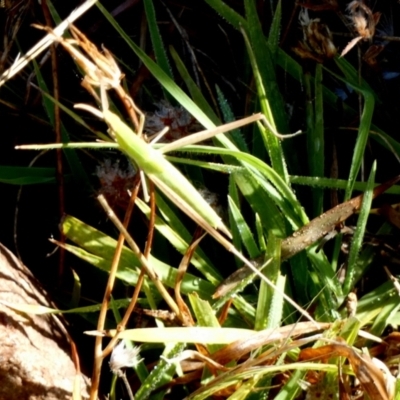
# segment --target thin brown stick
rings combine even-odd
[[[58,60],[56,52],[56,44],[54,43],[50,46],[53,87],[53,96],[55,100],[54,105],[54,120],[55,142],[60,143],[62,142],[61,135],[61,123],[60,119],[59,94],[58,64]],[[63,149],[56,149],[56,177],[58,190],[59,216],[61,221],[65,213],[65,194],[64,185],[63,162],[62,155],[63,157]],[[60,285],[64,271],[65,257],[65,249],[63,245],[59,249],[58,283],[59,287]],[[46,1],[42,1],[42,10],[47,26],[52,26],[52,18]],[[60,242],[64,245],[66,237],[61,229],[60,236]]]
[[[120,332],[124,330],[133,311],[136,305],[144,280],[145,271],[143,267],[142,267],[129,305],[121,321],[117,327],[117,331]],[[151,186],[150,203],[151,211],[148,235],[146,245],[144,252],[144,256],[148,258],[150,254],[153,238],[155,222],[155,196],[154,185]],[[112,350],[118,338],[117,334],[110,342],[108,346],[104,349],[103,353],[103,357],[106,357]],[[135,202],[140,186],[139,180],[131,196],[130,201],[129,207],[133,206]],[[124,226],[127,227],[127,225],[124,220]]]
[[[120,332],[124,330],[132,311],[130,308],[132,303],[136,303],[140,290],[143,281],[142,272],[138,279],[132,299],[130,304],[122,320],[117,327],[117,332]],[[134,186],[126,212],[124,219],[123,224],[127,229],[132,214],[135,203],[140,187],[140,180],[138,175],[137,175]],[[109,343],[103,351],[103,359],[109,355],[112,351],[118,340],[118,335],[116,335]],[[119,239],[125,241],[124,235],[120,234]]]
[[[140,250],[140,249],[129,233],[125,228],[113,211],[108,205],[105,200],[104,196],[100,195],[98,199],[100,203],[107,213],[108,216],[112,221],[116,227],[125,237],[126,242],[135,254],[141,264],[145,269],[147,274],[161,295],[173,312],[177,314],[179,313],[179,309],[175,301],[170,295],[163,284],[159,279],[151,264],[149,262],[144,256]]]
[[[182,281],[185,274],[188,266],[193,255],[201,240],[205,237],[206,233],[199,226],[196,230],[191,243],[184,255],[178,269],[174,291],[175,293],[175,298],[179,308],[180,312],[178,316],[182,322],[186,326],[194,326],[195,324],[188,307],[184,301],[181,295],[180,290]]]
[[[118,240],[111,266],[109,276],[102,303],[99,315],[97,326],[98,329],[103,330],[109,303],[116,276],[116,274],[125,238],[123,234],[120,234]],[[95,351],[94,364],[92,374],[92,382],[90,392],[90,399],[95,400],[97,399],[101,368],[104,355],[102,347],[102,341],[101,337],[96,337],[95,344]],[[133,208],[134,201],[129,204],[124,220],[124,225],[128,225]],[[131,197],[135,197],[139,188],[139,182],[136,183],[137,190],[133,192]],[[109,346],[112,350],[113,346]]]

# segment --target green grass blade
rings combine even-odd
[[[354,284],[355,269],[357,266],[357,258],[362,245],[367,222],[372,203],[374,183],[376,170],[376,160],[373,164],[367,184],[366,190],[363,197],[362,203],[356,228],[353,238],[348,259],[346,277],[343,286],[343,291],[346,296],[352,289]]]
[[[231,212],[229,212],[229,225],[233,237],[232,242],[235,247],[238,251],[242,251],[242,244],[241,235],[237,226],[235,223],[233,216]],[[232,202],[234,202],[237,208],[240,208],[239,193],[232,174],[231,174],[229,178],[229,196]],[[242,261],[235,258],[237,268],[240,268],[242,265]]]
[[[184,255],[190,244],[192,237],[179,218],[160,196],[157,195],[157,208],[168,222],[168,224],[161,219],[160,217],[156,216],[155,225],[156,230],[166,238],[177,251]],[[202,250],[198,247],[195,253],[191,259],[191,262],[202,275],[212,284],[217,285],[223,278]],[[150,214],[150,209],[148,205],[141,200],[137,198],[136,203],[141,211],[149,218]]]
[[[167,344],[163,353],[163,357],[166,359],[161,359],[157,364],[156,368],[154,368],[135,394],[135,400],[147,400],[154,391],[158,388],[172,380],[174,374],[176,369],[176,365],[165,360],[176,357],[185,349],[185,345],[181,343],[171,343]],[[153,395],[151,399],[160,398],[159,395],[164,396],[165,392],[162,392],[157,395]]]
[[[184,81],[194,102],[209,118],[215,125],[219,125],[221,122],[211,106],[209,104],[199,88],[195,82],[190,75],[189,72],[181,59],[175,50],[171,45],[170,52],[173,59],[176,67],[180,75]]]
[[[284,211],[286,216],[290,221],[294,229],[298,229],[302,226],[309,222],[309,220],[303,208],[300,204],[292,190],[272,168],[261,160],[247,153],[231,150],[206,146],[185,146],[181,151],[190,152],[194,152],[210,154],[231,155],[236,159],[241,161],[248,171],[243,171],[243,174],[247,174],[253,177],[259,184],[266,180],[271,182],[274,187],[266,188],[269,193]],[[235,170],[235,176],[242,173],[239,171]],[[275,186],[279,193],[274,189]]]
[[[240,15],[221,0],[205,0],[219,15],[238,30],[242,28],[246,29],[247,25],[247,21]]]
[[[262,224],[260,218],[258,214],[255,214],[256,219],[255,224],[256,222],[256,228],[258,239],[259,246],[262,253],[265,253],[267,249],[267,246],[264,233],[263,234],[263,229]]]
[[[205,327],[209,327],[220,328],[220,325],[215,315],[214,311],[208,302],[203,300],[195,293],[188,295],[191,306],[197,321],[197,326]],[[219,344],[214,344],[212,343],[207,345],[207,348],[211,354],[224,347],[223,345]]]
[[[308,100],[307,101],[306,109],[307,113],[306,119],[307,123],[307,138],[308,160],[310,175],[317,177],[324,177],[324,166],[325,162],[324,157],[324,129],[323,106],[322,75],[322,68],[321,64],[316,64],[316,70],[314,84],[314,90],[311,89],[310,74],[305,74],[305,86]],[[313,192],[313,217],[320,215],[323,211],[323,191],[319,189],[315,189]]]
[[[282,11],[282,7],[281,0],[279,0],[276,6],[275,11],[270,29],[269,31],[268,42],[269,45],[272,53],[275,54],[278,47],[281,36],[281,27]]]
[[[336,189],[345,189],[348,183],[347,180],[334,179],[326,178],[321,178],[301,176],[291,176],[290,180],[292,184],[307,185],[313,187],[319,187],[329,189],[333,188]],[[400,185],[395,185],[384,192],[387,194],[393,194],[400,195]],[[360,191],[365,191],[367,186],[367,182],[355,182],[354,189]]]
[[[261,186],[254,176],[247,174],[235,173],[234,175],[235,181],[243,195],[251,206],[254,212],[258,214],[263,225],[273,232],[275,236],[282,238],[286,237],[286,231],[283,217],[274,203],[266,191]]]
[[[227,100],[217,84],[216,88],[219,105],[223,115],[224,121],[226,123],[234,121],[235,119],[234,115],[229,105]],[[231,139],[240,151],[249,152],[248,147],[239,129],[235,129],[229,133]]]
[[[288,132],[287,124],[282,122],[288,119],[284,112],[284,104],[277,85],[274,66],[271,59],[271,55],[269,49],[266,44],[256,12],[254,17],[254,11],[252,6],[248,6],[249,20],[249,27],[252,26],[247,38],[247,33],[243,32],[247,50],[252,67],[261,108],[262,111],[272,126],[279,132]],[[276,171],[286,182],[288,181],[287,172],[281,145],[279,139],[271,132],[264,128],[266,145],[271,161],[272,166]],[[251,4],[253,0],[247,0],[245,4]],[[262,74],[259,68],[261,65],[263,69]]]
[[[228,201],[230,217],[232,217],[233,224],[234,224],[240,233],[241,240],[249,255],[250,259],[256,258],[260,253],[250,228],[246,222],[238,207],[236,205],[232,198],[228,195]]]
[[[3,183],[15,185],[47,184],[56,182],[55,176],[56,172],[54,168],[34,167],[3,166],[0,166],[0,182]]]
[[[380,311],[373,323],[369,331],[371,334],[380,337],[382,336],[384,331],[388,326],[392,325],[393,318],[398,312],[400,308],[400,304],[398,296],[392,296],[383,306]]]
[[[397,290],[393,287],[393,283],[390,281],[388,281],[383,284],[377,288],[371,291],[362,297],[358,302],[356,317],[361,321],[361,327],[366,325],[370,325],[374,320],[381,312],[386,305],[394,298],[398,298],[398,294]]]
[[[275,328],[279,327],[281,323],[284,300],[281,294],[274,290],[263,281],[261,281],[258,295],[257,304],[255,326],[255,330],[261,330],[269,328]],[[281,264],[280,259],[280,240],[278,239],[270,232],[268,236],[267,249],[268,258],[269,256],[273,259],[266,269],[263,270],[263,274],[267,276],[274,284],[276,284],[280,275],[280,268]],[[284,286],[282,288],[282,283],[284,284],[284,280],[280,279],[280,289],[284,292]]]
[[[143,3],[148,25],[153,48],[155,55],[157,63],[166,74],[173,80],[173,75],[169,63],[163,42],[159,30],[154,7],[153,0],[144,0]]]
[[[116,240],[96,229],[71,216],[67,216],[63,222],[62,229],[68,239],[79,245],[82,249],[66,247],[71,252],[95,266],[107,272],[108,272],[112,261],[116,246]],[[131,285],[135,285],[139,274],[139,270],[141,266],[135,254],[128,248],[124,247],[122,251],[120,264],[117,273],[118,278],[126,282]],[[211,299],[212,294],[215,292],[216,286],[203,279],[190,274],[185,274],[182,284],[181,290],[185,294],[196,291],[205,299]],[[177,269],[171,267],[151,255],[149,259],[160,280],[168,287],[174,288],[176,283]]]
[[[336,63],[345,75],[346,80],[331,72],[334,76],[348,84],[361,93],[364,99],[364,104],[360,122],[359,129],[353,154],[352,162],[349,175],[348,184],[346,188],[344,201],[350,199],[358,173],[361,167],[364,154],[371,126],[375,103],[375,97],[373,92],[370,88],[364,81],[359,84],[358,80],[358,76],[354,68],[343,58],[335,58]]]

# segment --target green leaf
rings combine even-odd
[[[181,59],[178,54],[173,47],[170,47],[170,52],[173,59],[177,68],[179,73],[184,81],[195,104],[204,112],[215,125],[219,125],[220,121],[213,109],[209,104],[204,96],[190,75],[186,67]]]
[[[250,258],[256,258],[260,254],[260,250],[258,248],[251,231],[240,211],[230,196],[228,196],[229,211],[232,218],[232,222],[235,226],[239,232],[242,241],[248,253]]]
[[[376,169],[376,161],[372,165],[371,171],[364,194],[357,224],[356,229],[354,233],[349,255],[347,265],[346,277],[343,286],[343,291],[346,296],[352,289],[354,284],[355,269],[357,266],[357,259],[363,242],[366,225],[371,207],[373,196],[373,192]]]
[[[43,184],[54,183],[56,182],[55,173],[55,168],[29,167],[7,166],[0,166],[0,182],[8,184],[19,185]]]
[[[115,250],[117,241],[96,229],[71,216],[67,216],[63,221],[62,228],[64,233],[68,239],[78,244],[81,249],[67,244],[66,249],[81,258],[95,266],[109,273],[109,271]],[[123,247],[120,263],[117,273],[117,277],[131,285],[135,285],[137,281],[139,274],[140,263],[134,253],[126,247]],[[211,284],[207,281],[189,274],[185,274],[182,284],[181,291],[186,294],[196,290],[200,294],[202,298],[210,299],[215,290],[215,286]],[[175,287],[177,272],[176,268],[171,267],[150,255],[150,261],[160,280],[167,286],[171,288]]]

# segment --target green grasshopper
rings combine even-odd
[[[257,121],[264,123],[272,133],[281,139],[295,136],[301,132],[290,135],[280,135],[268,121],[264,115],[260,113],[226,125],[217,127],[195,134],[166,146],[160,150],[154,149],[152,145],[143,140],[142,133],[144,116],[125,92],[122,87],[120,82],[123,76],[111,54],[105,48],[102,53],[81,33],[75,27],[69,26],[75,39],[71,40],[65,39],[53,33],[53,40],[61,43],[74,59],[85,74],[82,84],[100,103],[102,111],[87,105],[79,105],[75,106],[91,112],[105,121],[119,149],[131,159],[143,173],[150,180],[180,209],[225,247],[245,263],[249,268],[269,285],[278,291],[274,284],[257,269],[238,251],[227,238],[231,238],[231,234],[218,215],[179,170],[172,165],[165,157],[164,153],[189,144],[205,140],[216,135]],[[114,89],[129,113],[135,127],[135,132],[117,115],[109,110],[106,90]],[[306,317],[312,320],[305,311],[300,309],[288,296],[282,292],[282,296]],[[77,44],[87,53],[85,54],[78,50]],[[94,88],[100,88],[100,99],[97,93]],[[69,147],[65,145],[58,145],[52,147]],[[140,123],[138,123],[136,112],[139,116]],[[34,149],[41,146],[34,145]]]

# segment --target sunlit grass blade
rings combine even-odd
[[[185,345],[181,343],[169,343],[165,348],[163,354],[164,359],[160,359],[158,363],[156,368],[154,368],[135,394],[135,400],[144,400],[149,398],[152,392],[163,385],[171,381],[176,369],[176,365],[165,360],[166,359],[173,358],[177,356],[182,352],[185,347]],[[162,396],[160,400],[164,397],[164,392],[163,391],[158,394]],[[157,395],[153,394],[152,398],[156,399],[155,395],[159,399]]]
[[[368,332],[379,337],[383,335],[384,330],[389,326],[393,324],[393,318],[398,312],[400,308],[400,304],[398,296],[394,295],[386,301],[380,311]]]
[[[365,295],[358,301],[356,317],[361,321],[361,327],[366,325],[370,325],[374,320],[382,311],[386,304],[390,303],[392,298],[398,298],[398,293],[394,287],[392,281],[388,281],[381,285],[377,288],[371,291]]]
[[[261,109],[272,126],[280,132],[289,132],[285,123],[278,124],[274,117],[283,119],[280,106],[284,107],[279,91],[276,85],[275,73],[268,49],[263,36],[259,39],[260,30],[255,30],[248,38],[243,30],[244,38],[247,50],[252,67],[256,83]],[[280,142],[278,138],[265,128],[261,128],[265,134],[265,144],[270,157],[272,166],[284,181],[288,182],[287,175],[287,170]],[[265,70],[262,75],[259,69],[261,64]],[[258,19],[255,23],[259,25]]]
[[[229,226],[230,226],[233,238],[232,241],[233,244],[238,251],[242,251],[242,247],[243,245],[240,232],[238,228],[235,223],[232,213],[228,211],[229,221]],[[236,184],[232,174],[231,174],[229,178],[229,183],[228,192],[232,202],[234,202],[238,209],[240,207],[239,192]],[[240,260],[236,259],[236,265],[239,269],[242,265]]]
[[[291,176],[290,179],[292,184],[305,185],[313,187],[317,187],[329,189],[331,188],[338,189],[345,189],[349,181],[340,179],[320,178],[316,177],[296,176]],[[355,182],[354,186],[354,190],[361,191],[365,191],[367,184],[366,182]],[[385,193],[388,194],[400,194],[400,185],[394,185],[388,189]]]
[[[197,324],[200,327],[221,328],[212,308],[208,302],[203,300],[195,293],[188,296],[194,314],[196,318]],[[211,354],[224,347],[222,344],[215,343],[211,343],[206,346],[208,350]]]
[[[277,239],[271,232],[268,236],[267,249],[268,256],[272,258],[270,265],[263,272],[266,276],[280,288],[280,291],[274,291],[264,283],[266,282],[261,281],[258,294],[256,314],[255,329],[257,330],[261,330],[269,328],[276,328],[280,326],[282,319],[284,300],[280,292],[284,292],[285,284],[285,278],[280,273],[281,262],[280,257],[281,240]]]
[[[344,200],[348,200],[351,196],[355,182],[361,167],[367,142],[369,135],[375,104],[375,96],[369,86],[363,81],[360,86],[357,75],[353,67],[343,58],[335,58],[336,63],[345,75],[345,79],[331,72],[334,76],[348,84],[361,93],[364,99],[363,110],[360,119],[359,129],[353,154],[351,166],[349,174],[348,184],[346,188]]]
[[[343,291],[346,296],[352,289],[354,284],[355,269],[357,266],[357,258],[363,242],[366,226],[373,197],[373,191],[375,179],[376,167],[376,163],[374,161],[364,194],[363,199],[355,232],[353,238],[348,259],[347,266],[346,277],[343,286]]]
[[[152,343],[192,343],[215,344],[228,344],[238,340],[243,340],[248,338],[255,334],[256,331],[245,329],[200,326],[198,327],[177,327],[155,328],[141,328],[125,330],[124,332],[119,333],[119,337],[137,342]],[[115,336],[117,334],[116,330],[110,330],[106,333],[111,336]]]
[[[248,174],[260,182],[260,175],[263,176],[263,181],[270,181],[276,189],[282,196],[271,193],[271,188],[269,188],[269,195],[273,197],[276,202],[280,206],[291,223],[294,229],[297,229],[309,222],[308,218],[303,208],[300,204],[292,190],[275,171],[275,170],[261,160],[247,153],[208,146],[185,146],[181,151],[190,152],[195,152],[208,154],[231,155],[235,158],[244,162],[243,164],[250,172],[243,171],[244,174]],[[240,174],[240,170],[234,173]],[[272,186],[272,192],[274,189]]]
[[[75,218],[67,216],[63,222],[63,231],[68,239],[79,245],[81,248],[69,245],[66,246],[67,250],[95,266],[107,272],[109,271],[116,245],[116,240]],[[117,277],[129,284],[135,285],[137,281],[141,265],[133,252],[125,246],[122,251],[120,264],[117,273]],[[215,290],[216,286],[201,278],[196,277],[190,274],[186,274],[182,283],[182,292],[187,293],[194,291],[201,293],[202,298],[210,299]],[[160,279],[165,285],[171,288],[175,286],[177,270],[171,267],[151,255],[149,259]]]
[[[248,253],[250,258],[256,258],[260,253],[256,243],[249,227],[239,209],[236,205],[232,198],[228,196],[228,200],[229,210],[230,216],[232,216],[232,222],[238,230],[241,238],[241,240]]]

